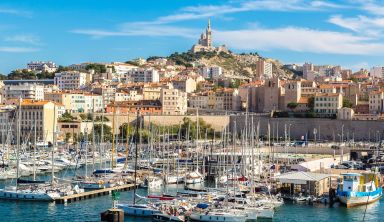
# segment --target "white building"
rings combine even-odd
[[[32,70],[30,71],[43,72],[47,72],[51,73],[57,71],[58,68],[56,64],[50,61],[46,62],[40,61],[32,61],[27,64],[27,69]]]
[[[129,64],[118,62],[113,62],[112,61],[111,66],[114,67],[115,73],[119,76],[121,76],[127,73],[133,69],[137,68],[138,67],[130,64]]]
[[[4,95],[4,99],[12,99],[19,98],[35,100],[43,100],[44,98],[44,87],[45,86],[34,83],[23,83],[25,84],[13,85],[5,85],[3,91]]]
[[[272,78],[273,72],[273,66],[271,62],[268,62],[264,60],[259,60],[256,65],[257,71],[257,76],[263,76],[267,78]]]
[[[140,82],[147,83],[155,82],[159,82],[160,79],[159,74],[157,71],[157,70],[151,68],[147,69],[141,68],[137,68],[129,71],[125,74],[122,80],[123,82],[128,83],[132,82],[136,83]]]
[[[372,67],[369,74],[371,77],[382,78],[384,78],[384,67]]]
[[[57,85],[60,90],[68,90],[81,89],[83,88],[92,81],[91,74],[75,71],[66,71],[64,72],[56,73],[54,79],[54,84]]]
[[[47,100],[62,104],[67,112],[72,113],[86,113],[99,112],[103,110],[103,103],[102,99],[103,99],[101,95],[86,93],[81,93],[61,92],[54,92],[50,93],[46,93],[44,98]]]
[[[205,78],[211,78],[215,79],[220,77],[223,73],[223,71],[222,67],[218,66],[214,66],[210,67],[203,67],[198,71],[200,71],[199,74],[203,76]]]

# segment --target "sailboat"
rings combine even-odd
[[[136,128],[135,143],[135,153],[134,174],[134,182],[133,203],[131,204],[117,204],[117,207],[123,210],[126,215],[145,217],[151,217],[156,214],[160,214],[162,212],[153,206],[144,204],[136,204],[136,195],[137,181],[138,151],[139,129],[139,114],[140,110],[141,109],[137,108]]]

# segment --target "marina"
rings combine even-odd
[[[145,125],[138,111],[136,121],[128,125],[117,134],[112,131],[111,140],[106,142],[101,134],[98,141],[96,133],[86,136],[79,142],[70,144],[57,140],[57,133],[53,132],[53,144],[39,145],[37,141],[18,137],[15,144],[2,144],[1,158],[4,162],[1,168],[2,182],[0,189],[0,202],[45,202],[48,207],[62,205],[67,207],[84,203],[82,207],[87,208],[87,203],[99,199],[112,198],[111,204],[92,209],[92,218],[115,222],[123,220],[136,221],[140,218],[156,221],[201,221],[205,222],[216,221],[242,222],[264,220],[276,220],[279,210],[285,206],[304,205],[309,208],[321,206],[330,210],[362,206],[366,207],[363,216],[365,221],[369,205],[380,205],[382,193],[383,178],[379,163],[384,153],[381,149],[381,142],[358,143],[354,141],[335,145],[334,141],[330,142],[310,141],[303,139],[291,142],[292,138],[286,133],[281,138],[271,135],[269,124],[267,134],[262,136],[259,121],[251,115],[246,114],[245,118],[249,119],[240,131],[235,123],[217,134],[209,134],[210,129],[199,116],[198,112],[193,118],[184,118],[181,124],[173,126],[158,126],[151,123]],[[21,125],[17,124],[16,136],[20,133]],[[30,141],[30,146],[25,145]]]

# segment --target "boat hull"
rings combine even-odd
[[[25,201],[44,201],[51,202],[60,197],[60,195],[52,193],[53,194],[47,193],[36,193],[30,192],[32,193],[26,192],[12,191],[4,190],[0,190],[0,199],[14,200]]]
[[[347,207],[352,207],[362,205],[364,205],[375,202],[381,198],[382,194],[380,193],[378,193],[378,194],[370,196],[358,197],[353,197],[339,196],[339,201]]]
[[[150,208],[145,206],[136,206],[130,205],[118,204],[118,208],[122,209],[126,215],[144,217],[151,217],[156,214],[160,214],[161,213],[159,210]]]
[[[192,214],[190,217],[190,219],[194,221],[209,222],[217,221],[222,222],[245,222],[246,220],[246,216],[234,215],[227,215],[229,214],[223,215],[219,215],[201,214]]]

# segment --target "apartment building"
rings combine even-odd
[[[338,93],[316,93],[314,96],[314,111],[317,115],[322,116],[332,116],[337,114],[339,109],[343,108],[342,107],[343,102],[343,98],[342,94]]]
[[[47,100],[56,102],[62,104],[67,112],[72,113],[86,113],[99,112],[103,110],[103,103],[101,95],[93,94],[82,92],[52,92],[50,93],[46,93],[44,97],[46,101]]]
[[[92,78],[91,74],[75,71],[66,71],[64,72],[56,73],[54,79],[54,84],[57,85],[60,90],[75,90],[84,88],[86,86],[92,82]]]
[[[152,68],[136,68],[130,70],[125,74],[123,76],[121,80],[122,82],[129,83],[146,83],[159,82],[160,79],[158,71]]]
[[[162,88],[160,96],[160,100],[162,105],[162,114],[167,115],[183,115],[187,113],[187,93],[181,91],[177,89],[166,89]]]
[[[369,75],[370,77],[379,78],[384,78],[384,67],[372,67],[370,70]]]
[[[39,100],[43,100],[44,98],[44,86],[39,84],[33,83],[21,83],[17,85],[5,85],[3,89],[3,95],[5,100],[20,98],[24,99]]]
[[[171,83],[174,89],[177,89],[187,93],[191,93],[196,91],[197,86],[196,82],[193,78],[189,77],[185,78],[176,78],[172,80],[171,79]]]
[[[216,79],[222,76],[223,72],[223,71],[222,67],[218,66],[213,66],[209,67],[204,67],[200,68],[199,73],[203,78],[209,78]]]
[[[379,90],[375,91],[372,91],[369,95],[369,112],[373,114],[377,114],[384,113],[384,90]]]
[[[261,77],[259,76],[263,76],[267,78],[272,78],[273,72],[273,66],[271,62],[266,61],[262,59],[261,59],[257,61],[256,66],[256,76]]]
[[[207,109],[208,107],[208,92],[204,92],[200,93],[196,93],[192,94],[188,97],[188,107],[195,108],[203,109]]]

